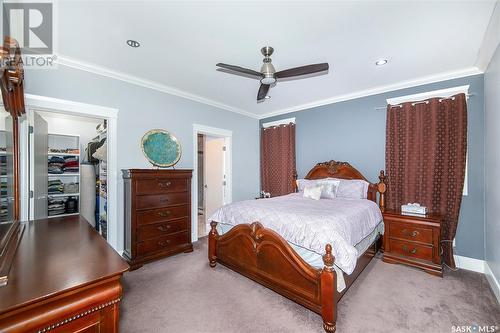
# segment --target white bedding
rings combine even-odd
[[[291,243],[322,255],[327,243],[331,243],[335,260],[335,264],[347,274],[351,274],[355,267],[358,256],[358,252],[354,246],[372,232],[382,219],[382,215],[376,203],[365,199],[344,199],[340,198],[315,200],[304,198],[300,192],[268,199],[242,201],[226,205],[218,209],[208,220],[234,225],[258,221],[264,226],[277,232],[286,240]]]

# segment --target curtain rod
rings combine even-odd
[[[428,104],[429,103],[428,100],[424,100],[426,101],[422,101],[412,102],[412,105],[420,104],[424,103]],[[378,110],[386,110],[387,108],[387,106],[383,106],[385,107],[376,107],[373,109]],[[445,98],[439,98],[439,102],[440,101],[447,99],[454,99],[453,95],[449,97]],[[466,94],[467,99],[469,97],[475,96],[474,92],[469,94]],[[405,103],[403,103],[398,104],[392,105],[390,106],[397,107],[401,107],[403,106],[401,105]],[[430,98],[434,98],[436,97],[432,97]],[[406,103],[408,102],[404,102]]]

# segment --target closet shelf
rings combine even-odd
[[[48,197],[65,197],[74,196],[78,196],[81,194],[79,193],[59,193],[61,194],[57,193],[59,194],[48,194]]]
[[[48,156],[64,156],[75,157],[79,157],[80,155],[80,154],[64,153],[58,153],[48,152]]]
[[[70,216],[79,215],[79,212],[77,212],[75,213],[63,214],[48,216],[48,218],[54,218],[63,217]]]
[[[70,173],[54,174],[50,174],[49,172],[48,176],[51,177],[73,177],[80,176],[80,174],[78,173]]]

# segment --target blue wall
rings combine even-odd
[[[333,159],[340,161],[348,161],[374,183],[379,172],[385,165],[385,129],[386,115],[385,110],[375,110],[376,107],[384,107],[388,98],[470,84],[469,92],[475,94],[468,100],[468,196],[463,197],[462,206],[456,238],[456,254],[479,259],[484,259],[484,87],[483,74],[419,86],[337,103],[298,112],[290,113],[261,120],[261,123],[291,117],[296,117],[296,139],[297,169],[299,177],[303,177],[316,163]]]
[[[486,187],[485,191],[486,203],[485,230],[485,258],[489,267],[498,282],[500,279],[500,217],[498,213],[498,209],[500,201],[500,94],[500,46],[498,46],[494,55],[485,73],[485,114],[486,124],[485,128],[486,158],[485,169],[486,167]],[[497,294],[498,299],[500,300],[500,294]]]
[[[140,141],[145,132],[156,127],[170,130],[181,141],[183,154],[176,168],[193,168],[193,123],[232,130],[233,200],[236,201],[255,197],[259,191],[259,143],[258,120],[231,112],[150,89],[60,65],[58,69],[44,70],[27,70],[25,89],[26,93],[110,107],[119,109],[117,136],[118,140],[117,161],[119,169],[134,168],[152,168],[141,152]],[[119,236],[123,236],[123,182],[119,173],[118,190],[118,206]],[[122,249],[122,237],[117,248]]]

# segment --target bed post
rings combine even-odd
[[[383,213],[385,210],[385,193],[387,188],[386,187],[386,182],[385,184],[386,176],[384,170],[381,170],[379,176],[379,182],[377,185],[377,189],[380,194],[379,205],[380,208]]]
[[[337,285],[336,280],[336,274],[333,266],[335,257],[332,254],[332,248],[330,244],[325,245],[326,254],[323,257],[324,267],[321,273],[321,307],[322,311],[323,327],[325,331],[331,333],[336,331],[337,304],[336,295],[336,289]]]
[[[218,233],[216,229],[217,223],[218,222],[212,221],[210,223],[211,229],[209,233],[208,255],[209,263],[210,267],[214,267],[216,266],[217,254],[216,250],[217,246]]]
[[[296,169],[293,170],[292,180],[292,184],[293,192],[298,192],[298,187],[297,183],[298,175]]]

